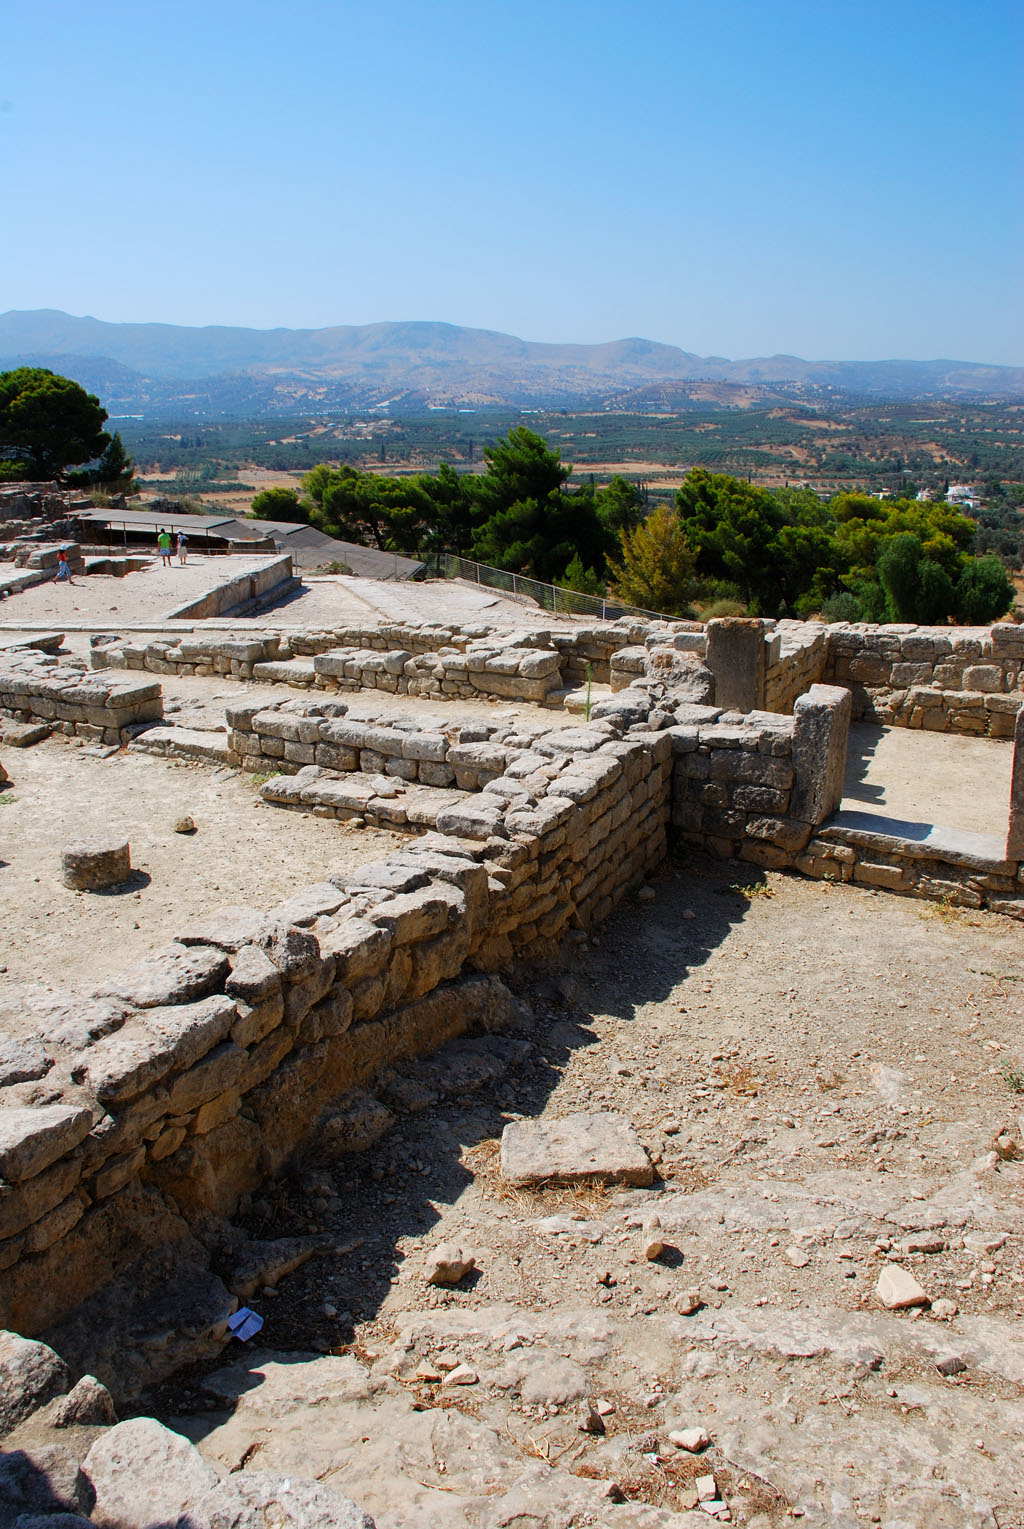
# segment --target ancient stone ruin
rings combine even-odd
[[[24,1508],[135,1524],[123,1459],[171,1479],[165,1507],[192,1523],[370,1523],[353,1505],[320,1500],[327,1487],[273,1484],[235,1472],[221,1485],[196,1453],[150,1419],[116,1424],[106,1383],[120,1405],[224,1346],[235,1310],[320,1249],[315,1235],[267,1245],[224,1233],[234,1216],[305,1153],[335,1163],[378,1142],[414,1086],[401,1069],[458,1041],[478,1069],[516,1066],[524,1009],[505,979],[574,941],[587,942],[625,896],[648,882],[673,842],[752,865],[1022,917],[1024,910],[1024,626],[964,630],[751,621],[577,624],[548,630],[388,622],[332,629],[241,630],[198,624],[259,601],[290,569],[267,572],[196,602],[157,634],[93,633],[89,668],[49,638],[28,636],[0,653],[0,715],[95,746],[216,763],[260,777],[259,798],[277,810],[401,832],[406,845],[385,858],[308,886],[269,909],[225,902],[182,924],[172,941],[93,990],[37,994],[27,1032],[0,1052],[0,1307],[7,1430],[63,1413],[102,1429],[81,1465],[54,1455],[45,1488],[19,1476]],[[839,810],[851,720],[1006,740],[1014,752],[1010,812],[999,836],[905,838]],[[217,733],[191,733],[165,714],[161,679],[213,675],[245,686]],[[128,847],[69,843],[64,872],[70,888],[116,884],[130,873]],[[557,1174],[529,1166],[582,1148],[532,1140],[521,1121],[502,1148],[511,1184],[555,1182]],[[530,716],[454,719],[444,708],[469,698],[530,704]],[[643,1187],[655,1173],[639,1144],[628,1167],[594,1174]],[[586,1152],[628,1152],[598,1115]],[[388,714],[392,695],[422,698],[430,713]],[[260,701],[260,683],[293,686],[293,699]],[[660,1259],[666,1239],[649,1223],[645,1257]],[[351,716],[356,695],[380,707]],[[713,1476],[699,1501],[720,1503]]]

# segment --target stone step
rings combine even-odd
[[[130,751],[173,757],[201,759],[219,764],[228,764],[234,762],[226,731],[217,732],[166,726],[157,726],[146,729],[129,744]]]
[[[316,677],[313,659],[299,659],[258,662],[253,665],[253,679],[259,681],[290,684],[300,688],[309,688],[314,684]]]

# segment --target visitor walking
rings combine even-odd
[[[186,567],[188,550],[187,545],[187,538],[184,531],[178,531],[176,546],[179,564]]]
[[[67,548],[61,547],[58,552],[56,578],[57,582],[63,582],[74,583],[67,555]]]
[[[168,567],[172,566],[171,561],[172,551],[171,536],[170,532],[163,528],[158,531],[157,541],[162,565]]]

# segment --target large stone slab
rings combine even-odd
[[[88,1133],[92,1125],[92,1112],[79,1106],[56,1104],[37,1108],[10,1107],[0,1112],[0,1176],[11,1183],[30,1178],[76,1147]]]
[[[97,1493],[92,1521],[106,1529],[146,1529],[152,1525],[175,1524],[217,1486],[220,1477],[187,1440],[150,1418],[138,1418],[123,1422],[106,1431],[90,1449],[83,1466]]]
[[[501,1174],[510,1183],[522,1187],[544,1183],[571,1184],[594,1181],[613,1182],[642,1187],[652,1184],[655,1171],[630,1122],[623,1115],[609,1111],[577,1114],[552,1121],[512,1121],[504,1128],[501,1144]]]
[[[67,1391],[70,1381],[69,1369],[63,1360],[47,1345],[8,1331],[0,1331],[0,1437],[4,1436],[26,1418],[53,1398]]]
[[[242,1471],[231,1475],[202,1501],[189,1520],[198,1529],[263,1529],[270,1524],[279,1529],[374,1529],[375,1521],[352,1501],[319,1482],[266,1472]]]
[[[158,950],[141,962],[114,977],[97,990],[96,997],[116,996],[140,1008],[145,1008],[186,1003],[202,997],[215,989],[228,972],[228,962],[222,951],[214,947],[193,946],[189,947],[175,943]]]

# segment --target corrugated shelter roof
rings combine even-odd
[[[234,543],[272,539],[277,550],[291,554],[296,568],[313,569],[332,562],[344,563],[357,576],[385,580],[408,580],[423,572],[424,563],[388,552],[335,539],[306,524],[177,513],[98,508],[77,510],[77,518],[115,532],[122,529],[139,534],[156,534],[161,527],[170,531],[184,530],[195,550],[199,550],[205,537]]]

